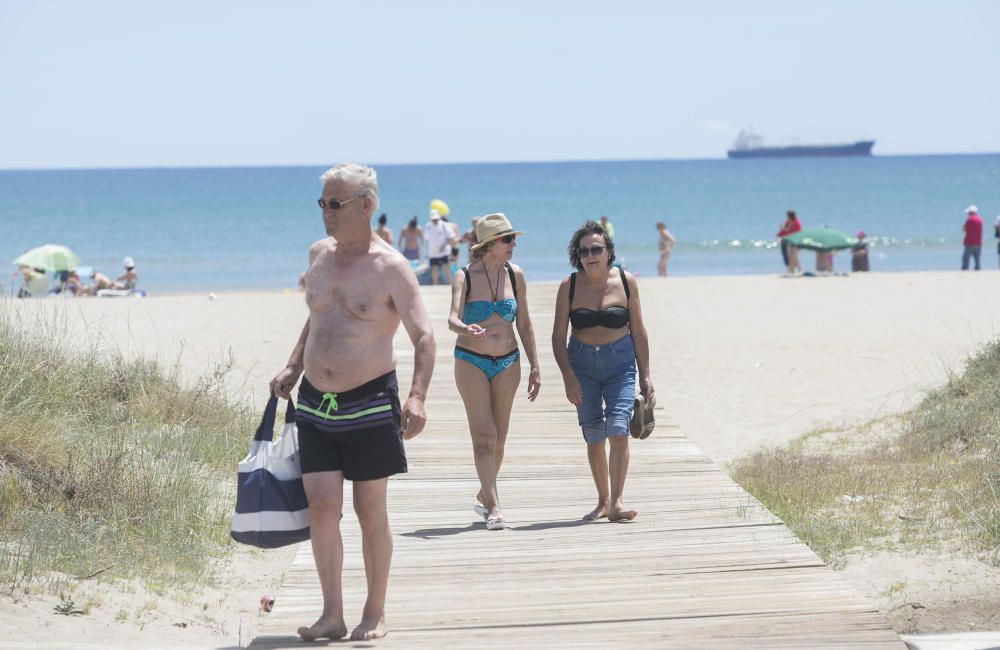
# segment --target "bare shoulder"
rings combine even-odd
[[[416,279],[409,261],[401,253],[381,240],[372,249],[373,260],[383,280],[388,280],[394,284],[411,279]]]
[[[310,246],[309,255],[312,257],[324,250],[332,250],[335,246],[335,240],[331,237],[326,237],[315,242]]]
[[[562,279],[558,287],[557,292],[557,297],[564,296],[568,296],[569,287],[570,283],[570,276],[566,276],[566,277]]]
[[[509,263],[509,264],[514,273],[516,278],[521,281],[525,281],[525,275],[523,269],[518,265],[512,262]]]

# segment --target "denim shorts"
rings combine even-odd
[[[636,375],[635,353],[631,335],[627,334],[621,338],[608,344],[587,345],[570,336],[568,347],[568,356],[571,367],[580,385],[583,402],[577,407],[578,419],[585,441],[589,444],[599,443],[609,436],[628,437],[635,395]]]

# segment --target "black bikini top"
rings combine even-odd
[[[570,312],[570,322],[575,329],[584,329],[598,326],[602,326],[611,329],[617,329],[627,326],[629,322],[629,311],[627,307],[613,306],[597,311],[585,308],[575,309]],[[569,302],[572,306],[575,289],[576,272],[570,276]],[[627,303],[630,296],[630,290],[623,271],[619,269],[626,296]]]

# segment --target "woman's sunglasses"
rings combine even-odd
[[[347,204],[360,197],[356,196],[343,201],[334,200],[326,201],[321,198],[317,200],[319,207],[324,210],[328,208],[333,211],[339,210]]]
[[[606,250],[606,246],[599,246],[588,247],[582,247],[578,248],[577,252],[579,257],[583,258],[591,256],[599,256]]]
[[[498,238],[501,242],[505,244],[509,244],[515,241],[516,235],[512,234],[508,234]]]

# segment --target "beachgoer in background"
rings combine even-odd
[[[112,285],[111,289],[134,291],[139,277],[134,260],[130,257],[125,257],[123,261],[125,272],[117,278]]]
[[[476,233],[476,227],[480,217],[472,217],[470,221],[471,227],[464,234],[461,241],[466,245],[467,251],[467,261],[471,261],[472,257],[472,247],[478,243],[478,239]]]
[[[449,242],[450,246],[449,261],[452,263],[457,263],[460,251],[461,235],[458,226],[450,221],[447,216],[442,216],[442,220],[447,228],[449,229],[450,237]],[[453,272],[457,270],[457,266],[456,269],[452,269]]]
[[[22,277],[22,283],[17,294],[17,298],[40,297],[44,296],[47,290],[48,281],[45,275],[45,270],[40,268],[34,268],[27,266],[21,266],[19,270]]]
[[[91,292],[87,295],[92,295],[101,290],[112,288],[113,284],[109,277],[95,270],[93,270],[91,274],[91,279],[93,283],[89,288]]]
[[[975,205],[971,205],[965,210],[967,217],[962,229],[964,236],[963,243],[964,247],[961,270],[968,270],[970,257],[974,258],[974,267],[976,271],[980,270],[980,261],[982,242],[983,222],[978,213],[978,209]]]
[[[415,215],[400,232],[399,243],[398,247],[401,251],[406,259],[413,261],[421,259],[421,253],[423,246],[423,230],[419,227],[417,218]]]
[[[391,246],[393,246],[393,234],[390,228],[387,227],[387,217],[385,212],[378,217],[378,226],[375,233]]]
[[[384,611],[393,543],[386,508],[388,476],[408,471],[403,441],[419,434],[426,420],[424,403],[434,363],[435,347],[432,329],[410,265],[399,253],[383,245],[371,227],[371,216],[379,205],[375,170],[355,164],[340,164],[324,173],[321,206],[327,236],[310,247],[305,296],[310,314],[286,366],[271,381],[271,393],[288,400],[301,374],[296,421],[304,486],[309,506],[311,542],[323,599],[323,612],[314,624],[297,630],[303,641],[346,637],[341,584],[344,551],[340,528],[345,479],[353,481],[353,503],[362,531],[361,541],[368,591],[360,624],[350,633],[353,640],[375,639],[386,635]],[[415,349],[414,371],[409,397],[400,409],[392,339],[402,321]]]
[[[452,231],[449,225],[443,221],[438,211],[431,209],[429,216],[429,221],[425,226],[426,237],[428,248],[428,258],[430,269],[431,285],[439,284],[439,275],[444,275],[443,282],[450,283],[451,277],[449,262],[451,247]]]
[[[659,232],[659,249],[660,257],[658,265],[658,275],[662,277],[667,277],[667,265],[669,257],[676,240],[672,234],[667,229],[664,222],[657,222],[656,226]]]
[[[781,226],[776,236],[781,239],[781,250],[782,256],[786,269],[786,273],[791,274],[802,271],[798,258],[798,249],[785,239],[788,236],[801,230],[802,226],[794,210],[788,210],[786,213],[786,220]]]
[[[54,271],[53,278],[55,283],[54,287],[50,289],[50,293],[58,295],[62,293],[65,289],[70,276],[70,270]]]
[[[85,295],[83,286],[80,280],[79,274],[75,270],[67,271],[66,281],[63,284],[63,291],[74,296]]]
[[[833,251],[816,251],[816,262],[815,269],[816,273],[833,273]]]
[[[869,255],[868,244],[865,240],[866,235],[864,231],[857,231],[856,238],[860,241],[852,248],[852,272],[866,272],[870,271],[869,262]]]
[[[497,488],[497,478],[503,459],[512,405],[521,377],[520,354],[514,332],[515,326],[529,362],[528,399],[534,401],[540,389],[540,372],[533,329],[528,310],[527,285],[522,268],[510,263],[517,237],[524,233],[514,230],[505,215],[498,213],[484,216],[477,224],[478,243],[472,250],[472,260],[452,279],[452,303],[448,321],[449,329],[457,334],[454,374],[457,387],[465,406],[473,444],[474,460],[480,488],[474,508],[491,531],[505,526]]]
[[[609,237],[614,238],[614,227],[609,220],[607,216],[602,215],[600,218],[600,224],[604,229],[607,233]]]
[[[597,506],[582,518],[590,521],[607,517],[612,521],[629,521],[637,515],[636,511],[625,509],[622,499],[629,462],[629,432],[636,392],[637,367],[640,392],[648,402],[654,394],[650,371],[648,335],[643,321],[637,283],[633,275],[612,265],[614,258],[614,242],[599,223],[589,221],[574,233],[569,246],[569,263],[578,270],[562,282],[558,289],[552,337],[553,352],[562,375],[567,399],[577,407],[578,419],[587,447],[588,460],[598,495]],[[567,325],[572,325],[571,336],[567,344]],[[610,441],[610,454],[606,455],[606,441]]]
[[[998,267],[1000,267],[1000,215],[998,215],[995,221],[994,228],[994,235],[997,240],[998,238]]]

